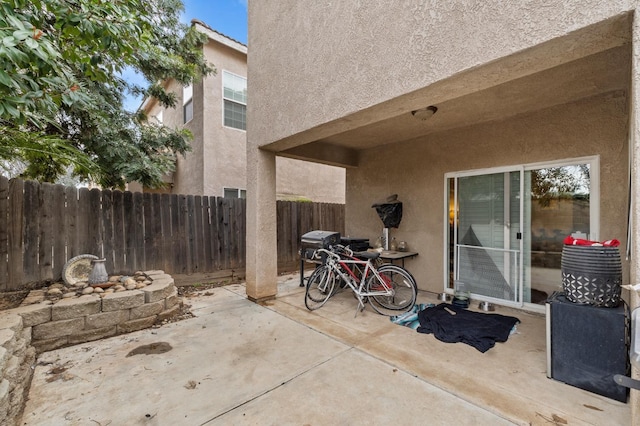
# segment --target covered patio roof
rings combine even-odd
[[[431,134],[508,118],[610,92],[629,91],[631,68],[631,15],[622,15],[496,61],[460,73],[421,89],[321,125],[261,147],[282,156],[346,167],[358,167],[358,151],[383,145],[407,141]],[[412,116],[411,111],[429,106],[436,105],[438,110],[432,118],[422,121]]]

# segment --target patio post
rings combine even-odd
[[[262,150],[248,140],[247,149],[247,174],[246,249],[246,291],[249,299],[256,302],[275,298],[277,291],[277,231],[276,208],[276,165],[274,153]]]

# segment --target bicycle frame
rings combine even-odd
[[[334,272],[349,286],[356,296],[358,300],[358,305],[355,316],[357,316],[358,310],[362,311],[365,307],[365,298],[372,296],[394,296],[394,290],[386,278],[380,275],[369,259],[365,260],[358,259],[349,254],[341,255],[329,250],[323,249],[318,249],[317,252],[325,253],[327,256],[326,262],[330,269]],[[366,281],[373,275],[381,285],[379,289],[372,291],[369,287],[369,291],[365,290]],[[365,267],[359,278],[349,265],[360,265]]]

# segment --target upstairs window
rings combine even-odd
[[[192,85],[188,85],[183,88],[183,114],[184,118],[183,123],[189,122],[193,117],[193,90]]]
[[[235,198],[246,199],[246,190],[234,188],[224,188],[223,192],[224,194],[224,198]]]
[[[159,113],[154,116],[158,124],[163,124],[163,111],[162,109],[158,112]]]
[[[225,126],[242,130],[246,130],[246,113],[247,91],[247,79],[223,70],[223,95],[224,109],[223,120]]]

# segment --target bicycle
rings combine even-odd
[[[363,311],[367,301],[377,313],[388,316],[401,314],[412,309],[415,304],[417,296],[417,286],[414,279],[409,272],[396,265],[385,264],[377,268],[373,262],[379,257],[379,253],[361,252],[356,253],[343,246],[334,246],[327,249],[322,248],[315,251],[313,257],[317,259],[322,259],[322,264],[316,268],[308,279],[305,294],[305,305],[310,311],[322,307],[332,295],[336,293],[338,287],[350,287],[358,301],[355,317],[359,311]]]

